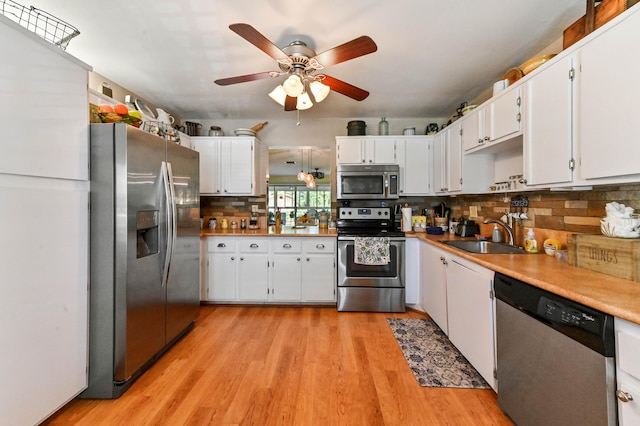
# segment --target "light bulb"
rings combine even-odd
[[[306,92],[301,94],[301,95],[297,97],[297,101],[296,108],[299,110],[305,110],[311,108],[313,105],[309,96]]]
[[[312,189],[316,187],[316,184],[315,180],[312,180],[306,183],[306,187]]]
[[[307,175],[302,169],[297,175],[297,180],[300,181],[306,181],[306,177]]]
[[[294,74],[288,77],[282,85],[284,90],[287,95],[292,97],[296,97],[303,93],[304,89],[304,86],[299,76]]]
[[[287,95],[282,85],[278,85],[269,95],[272,99],[281,105],[284,106],[286,97]]]
[[[314,81],[310,83],[310,89],[315,99],[318,103],[323,101],[328,95],[330,91],[330,87],[324,84],[319,81]]]
[[[305,179],[306,182],[310,182],[314,180],[314,179],[313,175],[309,174],[306,174]]]

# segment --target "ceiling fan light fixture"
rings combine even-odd
[[[282,85],[278,85],[269,95],[271,98],[282,106],[284,106],[286,97],[287,95]]]
[[[304,86],[299,76],[294,74],[288,77],[285,81],[282,86],[286,95],[293,97],[297,97],[304,92]]]
[[[323,100],[327,97],[330,92],[330,87],[316,80],[310,83],[310,89],[317,103],[324,101]]]
[[[313,104],[307,92],[303,93],[297,97],[297,101],[296,108],[299,110],[305,110],[310,108],[314,105]]]

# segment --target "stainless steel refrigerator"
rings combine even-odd
[[[90,156],[90,258],[89,383],[81,398],[117,398],[176,341],[192,328],[199,311],[199,153],[122,123],[91,125]]]

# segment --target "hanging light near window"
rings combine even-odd
[[[296,176],[298,181],[305,181],[306,174],[303,170],[303,160],[304,150],[301,150],[301,170]]]
[[[308,188],[314,188],[315,186],[315,179],[312,173],[308,172],[305,177],[305,181],[307,185]],[[311,167],[312,152],[310,149],[309,152],[309,164],[308,162],[309,170]],[[313,182],[313,186],[308,186]]]
[[[312,180],[306,183],[306,187],[310,189],[314,189],[316,187],[316,183],[315,180]]]

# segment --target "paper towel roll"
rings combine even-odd
[[[412,209],[407,207],[401,209],[402,217],[402,231],[404,232],[408,232],[412,230]]]

